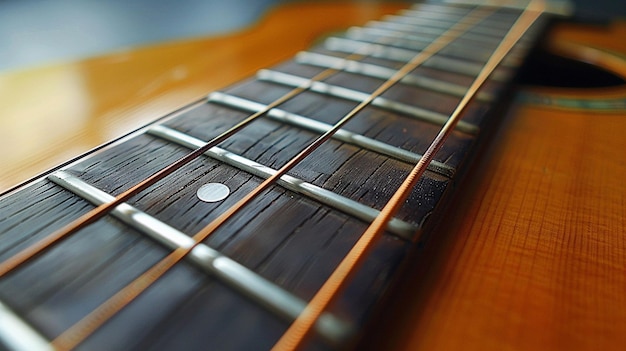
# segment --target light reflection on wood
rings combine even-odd
[[[208,93],[251,75],[258,69],[270,66],[293,56],[297,51],[305,49],[320,36],[374,19],[406,7],[406,3],[364,4],[305,3],[284,5],[272,11],[261,21],[244,30],[219,37],[192,39],[139,48],[76,62],[18,71],[0,72],[0,155],[0,192],[94,147],[124,134],[201,97]]]

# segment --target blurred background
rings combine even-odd
[[[314,1],[240,0],[182,0],[176,1],[154,0],[0,0],[0,151],[0,193],[23,181],[142,126],[205,96],[209,92],[222,88],[254,74],[258,69],[268,67],[289,58],[321,37],[408,7],[406,3],[376,2]]]
[[[177,1],[163,0],[0,0],[0,70],[23,68],[46,63],[73,60],[124,49],[131,47],[178,39],[225,33],[244,27],[257,19],[279,0],[183,0]]]
[[[261,18],[270,8],[278,3],[293,2],[293,0],[107,0],[0,0],[0,71],[25,68],[45,64],[75,60],[138,46],[184,38],[192,38],[219,34],[238,30]],[[617,16],[626,17],[626,0],[574,0],[578,16],[586,18],[605,19]]]
[[[25,180],[43,172],[106,142],[121,136],[216,90],[250,76],[258,69],[274,65],[309,47],[316,39],[406,8],[408,3],[395,0],[361,1],[297,0],[0,0],[0,151],[0,193]],[[578,17],[605,20],[619,17],[626,18],[626,0],[574,0]],[[619,44],[615,42],[615,52],[624,52]]]

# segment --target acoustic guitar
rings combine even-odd
[[[525,2],[458,2],[405,5],[298,3],[281,6],[252,28],[221,37],[190,40],[141,48],[77,62],[3,74],[2,123],[13,126],[1,141],[4,147],[0,209],[0,344],[8,350],[237,350],[420,349],[621,350],[626,344],[626,246],[625,234],[626,67],[625,24],[597,25],[567,24],[565,4],[534,0]],[[32,143],[22,148],[13,144],[26,138]]]

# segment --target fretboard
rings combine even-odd
[[[260,116],[183,167],[120,204],[92,224],[70,233],[0,276],[1,319],[11,321],[0,325],[0,341],[9,349],[31,350],[58,347],[72,326],[84,327],[84,318],[176,249],[191,248],[184,258],[112,316],[102,320],[75,345],[82,350],[138,349],[229,350],[269,349],[277,342],[387,203],[441,129],[517,19],[524,13],[524,9],[429,4],[417,5],[394,16],[348,31],[230,88],[209,94],[205,101],[197,102],[3,196],[0,201],[0,262],[0,266],[98,206],[112,201],[120,194],[255,114]],[[499,112],[511,82],[544,23],[541,17],[522,37],[475,94],[454,129],[367,256],[320,318],[306,345],[307,349],[339,349],[352,345],[375,314],[379,302],[390,289],[396,272],[408,255],[427,240],[464,173],[475,151],[501,116]],[[431,44],[453,35],[450,41],[355,114],[327,140],[198,244],[191,238],[261,184],[364,101],[411,60],[429,49]],[[296,89],[303,90],[274,107],[274,102]],[[459,33],[449,31],[460,22],[473,23]],[[220,191],[199,190],[210,183],[221,184]]]

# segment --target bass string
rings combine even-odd
[[[544,9],[543,0],[531,0],[496,49],[475,79],[465,95],[427,150],[377,217],[366,230],[311,300],[299,316],[290,326],[271,350],[278,351],[296,350],[303,342],[322,312],[337,295],[342,287],[364,259],[376,240],[384,231],[388,222],[406,199],[410,191],[421,177],[436,153],[443,145],[459,120],[462,113],[478,90],[505,56],[542,13]]]
[[[256,120],[264,116],[267,112],[307,90],[314,82],[323,80],[340,71],[341,67],[331,67],[324,70],[314,76],[306,83],[289,91],[266,106],[261,110],[252,114],[245,119],[191,152],[136,184],[117,196],[111,201],[95,208],[63,227],[59,229],[0,263],[0,278],[13,271],[74,233],[103,217],[120,204],[153,185],[197,158],[213,147],[228,139]],[[361,59],[369,55],[369,48],[365,47],[347,55],[342,59]],[[374,43],[383,45],[394,38],[384,38]]]
[[[52,345],[58,350],[65,350],[72,349],[83,341],[148,288],[192,251],[196,246],[210,236],[220,225],[224,223],[253,199],[270,186],[279,178],[331,137],[340,128],[380,95],[425,61],[486,17],[493,11],[488,9],[475,9],[443,34],[399,70],[388,80],[377,89],[364,101],[347,114],[329,130],[310,144],[275,173],[252,191],[193,236],[195,244],[189,247],[176,249],[151,268],[126,286],[52,341]]]

